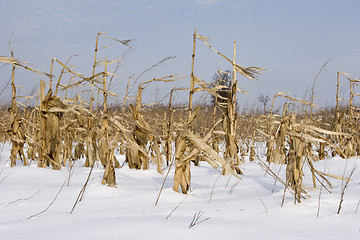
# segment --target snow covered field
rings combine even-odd
[[[156,172],[155,168],[147,171],[130,169],[126,166],[116,170],[117,189],[101,185],[103,170],[100,166],[95,166],[81,202],[77,204],[72,215],[70,212],[87,178],[90,169],[83,167],[83,161],[77,161],[72,171],[68,186],[69,171],[66,167],[59,171],[38,168],[34,162],[29,167],[25,167],[19,162],[18,166],[10,168],[9,163],[10,145],[0,145],[0,240],[41,239],[156,239],[326,239],[360,239],[360,169],[356,168],[350,182],[345,191],[341,212],[337,214],[343,181],[329,178],[333,186],[330,193],[322,188],[319,208],[320,183],[317,189],[313,189],[311,176],[306,165],[304,182],[310,197],[295,205],[293,196],[287,191],[283,208],[281,205],[285,186],[278,182],[274,185],[275,180],[270,176],[255,162],[248,162],[240,166],[245,175],[240,182],[236,177],[224,176],[202,161],[200,167],[192,166],[191,194],[185,195],[172,191],[173,171],[170,172],[157,206],[155,204],[167,170],[161,175]],[[316,169],[341,176],[348,176],[351,170],[358,164],[357,159],[344,160],[337,157],[314,163]],[[272,170],[276,172],[284,179],[285,175],[285,166],[271,165]],[[194,214],[202,213],[197,224],[189,229]],[[121,156],[117,156],[121,163],[125,160]],[[36,215],[46,209],[43,213]]]

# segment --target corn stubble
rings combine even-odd
[[[358,155],[360,139],[358,132],[358,111],[354,105],[355,89],[359,82],[348,74],[339,72],[338,79],[337,105],[334,115],[330,112],[325,115],[312,113],[313,102],[291,97],[288,93],[280,92],[274,96],[270,113],[238,115],[237,106],[237,92],[247,94],[238,87],[237,74],[251,80],[255,79],[265,69],[257,67],[243,67],[236,63],[236,43],[234,43],[233,61],[210,45],[207,38],[197,33],[196,28],[193,37],[193,53],[189,89],[171,89],[168,106],[157,105],[150,107],[142,105],[142,93],[146,86],[155,82],[172,82],[177,80],[176,76],[172,75],[143,82],[138,85],[135,102],[126,104],[130,90],[130,77],[127,85],[123,105],[120,110],[108,106],[108,98],[117,99],[117,95],[109,90],[114,73],[108,72],[108,66],[121,60],[110,61],[98,58],[99,50],[98,46],[100,38],[108,38],[117,42],[130,49],[131,40],[120,40],[112,38],[103,33],[98,33],[96,40],[94,61],[91,77],[84,77],[67,66],[70,59],[65,63],[53,58],[51,64],[51,69],[49,74],[32,69],[14,58],[11,50],[11,57],[0,57],[0,62],[12,64],[11,86],[12,92],[11,106],[7,112],[4,108],[0,123],[1,142],[11,141],[12,146],[10,160],[12,168],[21,159],[24,165],[29,165],[28,160],[36,161],[39,167],[51,167],[55,170],[59,170],[68,163],[69,167],[78,159],[85,158],[84,166],[93,168],[97,161],[105,168],[102,183],[112,187],[116,186],[115,168],[122,167],[115,156],[117,150],[125,156],[125,161],[131,169],[149,169],[151,164],[155,165],[158,173],[162,174],[164,167],[175,167],[173,190],[185,194],[191,191],[191,164],[199,165],[204,161],[223,174],[231,174],[237,178],[242,174],[240,166],[246,156],[251,161],[257,161],[273,177],[284,185],[284,197],[287,190],[294,196],[295,203],[308,196],[303,185],[303,168],[308,165],[312,174],[314,188],[318,182],[325,187],[332,187],[326,177],[343,178],[316,170],[312,162],[324,159],[329,151],[344,158]],[[232,66],[233,72],[230,88],[210,84],[195,75],[195,57],[197,41],[200,41]],[[49,78],[49,83],[40,80],[40,88],[36,96],[37,106],[30,108],[19,107],[20,103],[16,92],[15,77],[15,68],[21,68]],[[349,107],[340,107],[339,87],[340,76],[346,78],[350,85],[350,94]],[[200,105],[194,106],[193,102],[194,94],[204,92],[214,96],[215,102],[213,106]],[[189,90],[189,107],[173,106],[173,92]],[[273,111],[276,98],[282,98],[304,112],[290,110],[288,104],[284,104],[282,114],[277,116]],[[84,101],[78,93],[75,98],[68,98],[68,90],[86,87],[91,95],[89,101]],[[282,180],[270,168],[271,164],[286,164],[286,179]],[[53,71],[55,63],[62,68],[55,87],[52,83],[55,78]],[[266,141],[266,152],[260,154],[254,145]],[[311,115],[306,114],[305,108],[311,108]],[[226,97],[220,93],[226,91]],[[212,118],[207,117],[212,111]],[[98,72],[99,67],[105,67]]]

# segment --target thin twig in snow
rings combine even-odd
[[[272,193],[274,193],[277,181],[277,178],[275,178],[274,185],[272,191]],[[283,164],[281,164],[279,169],[277,173],[277,175],[278,177],[282,168]],[[270,168],[270,164],[269,162],[269,166]],[[266,172],[267,174],[267,171]]]
[[[235,188],[240,182],[241,181],[237,181],[236,183],[231,186],[229,193],[229,195],[231,195],[235,189]]]
[[[166,175],[160,190],[156,201],[155,206],[157,206],[159,199],[163,189],[165,183],[170,171],[172,166],[174,165],[174,161],[171,162]]]
[[[225,186],[225,190],[226,189],[230,181],[232,175],[230,175],[227,182]]]
[[[3,171],[5,166],[9,161],[8,159],[7,161],[4,162],[6,163],[4,163],[0,172],[0,176],[1,175]]]
[[[5,205],[6,207],[19,201],[24,201],[29,200],[41,191],[39,189],[38,191],[31,195],[30,197],[26,198],[18,199],[10,202]]]
[[[209,203],[211,202],[214,189],[216,184],[218,180],[221,175],[221,174],[217,176],[219,177],[217,177],[215,182],[214,183],[210,196]]]
[[[325,179],[324,177],[321,183],[321,186],[319,194],[318,202],[318,206],[317,217],[319,216],[320,210],[321,198],[322,190],[323,188],[327,189],[324,184]],[[327,161],[326,159],[323,172],[325,173],[326,171],[327,165]]]
[[[343,201],[344,200],[344,196],[345,190],[347,187],[354,172],[356,168],[356,165],[351,171],[348,178],[346,179],[345,184],[343,184],[341,192],[341,196],[340,201],[338,208],[337,214],[339,214],[341,210]]]
[[[360,198],[359,200],[355,211],[355,215],[357,213],[360,203]]]
[[[1,183],[10,175],[10,171],[1,181],[0,179],[0,183]]]
[[[322,182],[321,186],[318,199],[318,204],[317,217],[319,217],[320,209],[321,198],[322,190],[324,186]],[[324,182],[324,179],[323,180]]]
[[[71,156],[70,159],[72,161],[69,161],[69,169],[68,184],[67,184],[69,187],[70,183],[70,179],[74,172],[73,169],[74,171],[75,158],[74,160]],[[70,163],[73,162],[72,164]]]
[[[191,192],[192,194],[193,190],[197,189],[195,188],[194,188],[187,194],[186,195],[182,200],[172,211],[166,218],[167,219],[171,216],[174,211],[181,205],[190,194]]]
[[[56,200],[58,196],[62,190],[68,180],[69,179],[66,179],[59,190],[55,196],[53,200],[45,209],[40,212],[29,217],[26,219],[28,220],[45,212],[49,209]]]
[[[257,195],[260,201],[264,207],[266,212],[266,214],[268,214],[268,210],[265,204],[258,193],[257,191]]]
[[[83,187],[79,193],[77,198],[70,213],[71,214],[72,214],[78,202],[81,201],[85,191],[90,178],[92,172],[95,164],[95,161],[94,161],[91,167],[91,169],[89,173],[86,181],[84,185],[83,186]]]
[[[202,222],[204,222],[210,219],[210,217],[207,218],[203,220],[199,221],[199,220],[202,216],[204,212],[200,211],[197,213],[195,213],[191,223],[190,222],[189,229]]]

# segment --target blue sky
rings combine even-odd
[[[240,96],[240,101],[245,104],[252,104],[260,93],[271,96],[279,91],[291,92],[293,96],[304,97],[306,92],[311,88],[315,75],[327,60],[332,59],[318,77],[315,87],[315,93],[320,105],[333,104],[335,100],[336,82],[336,71],[350,72],[356,78],[360,77],[360,28],[360,1],[352,0],[305,0],[301,1],[289,0],[171,0],[135,0],[131,1],[113,0],[102,1],[96,0],[66,0],[62,1],[48,0],[16,0],[8,1],[0,0],[0,56],[9,56],[8,42],[11,35],[12,47],[16,58],[27,62],[37,69],[49,72],[51,59],[54,57],[64,62],[72,55],[79,54],[71,60],[70,65],[77,65],[76,71],[90,76],[93,58],[96,33],[105,31],[109,36],[120,39],[135,39],[118,72],[113,90],[121,96],[129,76],[136,76],[165,57],[172,56],[176,57],[144,74],[139,82],[172,74],[177,74],[183,78],[176,83],[176,87],[188,87],[191,66],[192,36],[195,26],[199,33],[210,38],[210,43],[218,50],[231,58],[233,50],[233,41],[237,41],[237,63],[243,66],[259,66],[269,70],[259,77],[260,82],[251,82],[240,76],[240,85],[249,92],[249,96]],[[195,74],[209,82],[219,67],[224,70],[231,69],[230,65],[198,41],[196,55]],[[100,56],[112,59],[122,56],[126,48],[113,41],[102,38],[99,45],[110,47],[100,50]],[[23,85],[22,93],[27,94],[38,82],[40,77],[18,69],[16,75],[17,85]],[[145,100],[152,101],[166,95],[173,86],[168,84],[154,84],[145,90]],[[0,89],[9,81],[11,70],[10,66],[0,67]],[[176,97],[178,101],[187,101],[187,97],[179,93]]]

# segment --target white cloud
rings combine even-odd
[[[222,2],[226,1],[224,0],[197,0],[195,1],[199,4],[206,5],[212,5]]]

